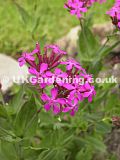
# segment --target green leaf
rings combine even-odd
[[[12,127],[10,121],[8,119],[1,117],[0,118],[0,138],[4,138],[5,137],[6,139],[6,136],[11,136],[12,138],[13,135],[11,131]]]
[[[65,160],[66,153],[64,153],[66,152],[61,149],[50,149],[52,150],[44,151],[40,154],[40,155],[37,160],[52,160],[50,159],[55,160]]]
[[[4,106],[0,105],[0,117],[4,118],[8,118],[8,115],[6,110]]]
[[[101,120],[103,117],[102,113],[97,112],[99,113],[94,113],[88,114],[90,113],[85,113],[83,116],[84,120],[85,120],[91,123],[94,122],[94,123],[100,121],[101,121]]]
[[[92,147],[88,146],[87,145],[86,149],[84,148],[79,151],[76,156],[75,160],[92,160],[93,156],[93,151]]]
[[[4,136],[6,138],[10,133],[8,132],[10,131],[0,126],[0,138],[4,139]]]
[[[87,136],[85,142],[86,140],[86,143],[92,146],[93,147],[95,147],[93,148],[99,151],[104,152],[106,151],[106,147],[102,140],[99,139],[92,136]]]
[[[64,131],[63,129],[55,129],[57,130],[48,131],[43,138],[42,143],[41,141],[41,146],[44,147],[50,148],[54,147],[57,148],[55,147],[60,148],[60,147],[62,148],[66,146],[70,146],[69,145],[73,139],[73,130],[75,129],[70,129],[65,132]]]
[[[1,101],[4,106],[4,100],[3,95],[1,89],[0,90],[0,103]]]
[[[18,4],[19,3],[14,2],[15,5],[21,17],[22,22],[24,25],[27,31],[31,32],[33,34],[36,30],[39,25],[40,17],[41,16],[37,16],[37,17],[36,19],[36,15],[29,15],[29,14],[23,7]]]
[[[26,25],[29,21],[30,20],[30,16],[26,10],[17,3],[14,1],[14,3],[16,7],[18,10],[18,11],[20,14],[22,22]]]
[[[23,152],[24,158],[28,160],[37,160],[37,159],[41,153],[48,150],[47,148],[41,148],[27,147],[29,148],[25,148]]]
[[[35,21],[32,28],[32,33],[34,33],[37,29],[39,25],[40,17],[38,17],[33,21]]]
[[[89,61],[95,57],[96,55],[96,51],[98,48],[98,43],[95,37],[88,27],[87,26],[83,26],[80,32],[79,39],[79,49],[80,51],[79,56],[82,60]]]
[[[98,51],[96,51],[96,57],[94,57],[94,58],[91,62],[89,69],[89,72],[95,74],[93,75],[98,74],[102,67],[102,59],[108,55],[109,53],[110,55],[110,53],[116,46],[120,44],[120,41],[116,42],[112,45],[110,46],[105,46],[105,45],[100,47]]]
[[[101,70],[103,65],[102,66],[102,62],[99,58],[99,60],[96,58],[90,63],[89,68],[89,73],[94,74],[94,78],[96,74],[97,76],[100,70]]]
[[[4,158],[4,160],[18,160],[18,159],[15,147],[13,144],[5,141],[1,141],[1,153]]]
[[[99,133],[106,134],[110,132],[112,127],[113,126],[109,126],[111,125],[104,122],[100,121],[102,122],[97,123],[96,126],[96,131]]]
[[[105,47],[104,49],[103,47],[103,51],[102,49],[98,54],[99,57],[102,58],[108,55],[116,46],[120,44],[120,41],[118,41],[113,44],[113,45]]]
[[[9,112],[12,114],[18,113],[21,108],[26,101],[24,97],[25,97],[25,91],[24,86],[25,85],[21,86],[20,90],[18,92],[13,98],[10,102],[9,107],[8,113]]]
[[[29,100],[31,101],[25,103],[22,107],[18,114],[17,115],[15,121],[14,128],[16,135],[21,137],[28,136],[26,137],[33,136],[35,134],[38,122],[38,118],[37,109],[35,104],[34,99]]]

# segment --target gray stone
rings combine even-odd
[[[117,156],[118,160],[120,160],[120,129],[116,127],[117,128],[113,128],[112,132],[109,134],[107,136],[105,141],[108,147],[108,151],[109,153],[113,153]]]
[[[77,52],[77,46],[78,34],[80,30],[80,26],[78,26],[73,28],[72,28],[68,34],[61,38],[56,42],[56,44],[67,51],[68,54],[72,56],[73,53]]]
[[[73,52],[74,53],[78,51],[77,46],[78,48],[77,42],[78,38],[78,34],[80,30],[80,26],[75,26],[77,27],[72,28],[68,34],[56,41],[56,44],[60,46],[62,48],[66,50],[69,54],[69,55],[73,56]],[[98,36],[100,40],[100,43],[103,44],[106,40],[106,35],[111,34],[111,31],[112,33],[114,27],[113,26],[111,22],[107,22],[109,23],[101,24],[97,24],[93,25],[93,26],[92,30],[94,34]]]
[[[27,78],[28,75],[27,68],[26,66],[22,67],[19,67],[19,65],[17,61],[10,57],[4,54],[0,54],[0,82],[2,86],[2,88],[1,88],[3,92],[6,92],[9,88],[13,86],[14,82],[13,83],[14,79],[21,78]]]
[[[114,65],[113,69],[113,73],[112,73],[114,77],[116,77],[119,84],[120,84],[120,63],[118,63]]]

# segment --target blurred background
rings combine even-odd
[[[71,28],[76,27],[74,26],[80,25],[77,23],[79,23],[75,16],[71,16],[66,10],[63,6],[64,6],[65,0],[12,0],[0,0],[0,52],[3,53],[13,56],[17,56],[15,55],[23,50],[27,50],[33,48],[35,45],[36,41],[38,41],[42,44],[47,43],[52,43],[69,32]],[[110,0],[110,1],[104,4],[105,5],[95,4],[93,8],[89,9],[89,14],[92,13],[93,18],[93,22],[99,24],[105,23],[105,22],[110,20],[110,18],[105,14],[107,10],[111,7],[114,1]]]

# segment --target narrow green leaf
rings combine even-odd
[[[37,159],[41,153],[48,150],[47,148],[35,148],[30,146],[26,148],[25,147],[23,152],[24,158],[24,159],[31,160],[37,160]]]
[[[5,159],[6,160],[18,160],[18,159],[15,147],[13,144],[5,141],[1,141],[1,149],[2,155]]]
[[[10,102],[9,107],[10,110],[8,111],[11,112],[14,114],[14,113],[18,113],[21,108],[25,102],[26,101],[24,97],[25,93],[24,89],[24,85],[22,86],[21,86],[20,90],[18,92],[13,98]]]
[[[0,90],[0,101],[4,106],[5,104],[3,96],[1,89]]]
[[[32,33],[34,33],[37,29],[39,25],[40,17],[36,18],[32,28]]]
[[[93,150],[91,146],[87,146],[87,147],[80,150],[77,154],[75,160],[92,160],[93,156]]]
[[[0,105],[0,117],[4,118],[8,118],[8,115],[6,110],[4,106]]]
[[[102,49],[100,53],[99,54],[101,58],[102,56],[102,58],[108,55],[116,46],[120,44],[120,41],[118,41],[113,44],[113,45],[105,47],[103,50]]]
[[[25,24],[27,24],[30,18],[30,16],[26,10],[21,6],[17,3],[15,1],[14,3],[15,5],[18,10],[19,13],[21,17],[22,22]]]
[[[80,32],[79,39],[79,46],[80,52],[78,56],[82,58],[80,59],[86,60],[84,59],[88,60],[93,59],[96,55],[96,51],[98,48],[98,43],[95,37],[88,27],[87,26],[83,26]]]
[[[87,144],[91,145],[92,146],[97,150],[103,152],[107,151],[106,150],[106,147],[102,140],[99,139],[91,136],[87,136],[86,139]]]
[[[55,160],[65,160],[66,153],[61,149],[57,150],[58,149],[50,149],[52,150],[44,151],[42,152],[37,160],[52,160],[50,159]]]
[[[26,136],[30,136],[34,135],[36,130],[38,119],[37,109],[35,104],[34,99],[29,100],[31,101],[25,103],[22,107],[18,114],[17,115],[15,121],[14,128],[16,135],[22,137]]]

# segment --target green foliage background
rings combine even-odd
[[[54,42],[62,36],[69,32],[70,29],[79,24],[75,16],[71,17],[69,13],[63,8],[65,0],[15,0],[0,0],[0,52],[10,54],[15,56],[16,52],[21,52],[21,50],[29,49],[33,48],[36,42],[36,41],[40,41],[40,43]],[[91,8],[89,12],[94,12],[94,14],[93,18],[95,23],[103,23],[107,20],[109,20],[108,16],[105,13],[111,6],[113,4],[114,0],[110,0],[110,1],[104,4],[104,6],[102,5],[97,4],[92,8],[94,9]],[[30,16],[33,16],[32,23],[26,22],[26,25],[24,25],[22,19],[21,21],[21,16],[16,6],[15,6],[14,2],[18,3]],[[39,23],[37,28],[34,33],[34,39],[30,32],[31,26],[33,26],[35,22],[33,21],[37,18],[39,18]]]

